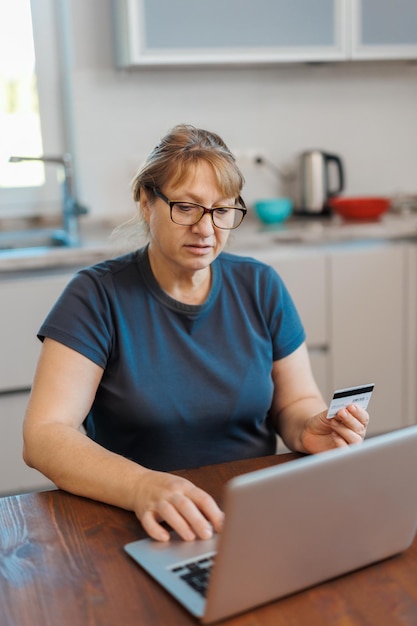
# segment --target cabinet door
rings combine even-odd
[[[405,278],[407,269],[407,256],[405,247],[401,244],[393,245],[385,244],[380,246],[352,249],[331,255],[331,312],[330,369],[333,389],[375,382],[375,388],[369,408],[371,418],[369,433],[377,433],[392,430],[407,424],[409,418],[407,414],[406,389],[407,374],[405,356],[407,343]]]
[[[30,388],[41,345],[36,334],[47,313],[70,278],[72,274],[66,273],[53,276],[15,278],[0,281],[0,295],[1,309],[0,344],[2,348],[0,354],[0,391]]]
[[[306,331],[308,348],[318,349],[326,349],[328,345],[328,301],[326,280],[327,276],[327,262],[324,253],[300,254],[296,256],[288,256],[276,255],[269,250],[266,254],[256,254],[258,258],[271,265],[283,279],[292,297],[300,315]]]
[[[54,485],[39,472],[26,466],[22,458],[22,424],[29,396],[28,392],[11,394],[0,394],[0,496],[17,493],[21,493],[38,490],[54,488]]]
[[[417,424],[417,244],[413,243],[405,244],[407,271],[405,277],[405,304],[406,308],[405,329],[406,336],[405,351],[405,375],[404,388],[405,414],[406,418],[404,421],[405,425]]]
[[[233,63],[264,63],[282,61],[310,61],[339,60],[346,57],[346,35],[345,22],[346,0],[252,0],[212,0],[204,2],[193,0],[118,0],[113,3],[118,64],[123,67],[133,66],[185,64],[190,65]]]
[[[352,0],[352,58],[357,59],[397,59],[417,58],[417,0],[396,0],[391,2],[378,0]]]
[[[329,397],[330,391],[328,367],[329,367],[329,329],[328,260],[323,252],[298,252],[294,256],[290,254],[283,256],[278,252],[270,249],[262,253],[257,252],[254,256],[272,266],[282,278],[293,299],[302,320],[307,336],[306,342],[309,350],[310,360],[315,379],[325,399]]]
[[[309,354],[311,366],[315,380],[324,398],[325,402],[329,403],[332,390],[330,387],[329,364],[329,353],[327,349],[309,349]]]

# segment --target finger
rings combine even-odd
[[[166,474],[151,472],[146,475],[150,481],[142,480],[141,486],[143,493],[144,506],[138,507],[136,513],[147,533],[153,538],[162,541],[169,540],[169,534],[160,522],[165,522],[185,540],[189,541],[196,538],[207,539],[213,535],[213,527],[217,532],[221,531],[224,515],[211,496],[185,479]]]
[[[190,527],[200,539],[209,539],[213,534],[213,526],[218,533],[221,529],[223,521],[223,514],[218,508],[214,500],[206,492],[194,487],[187,492],[187,495],[181,494],[175,494],[172,501],[176,508],[188,523]]]
[[[146,511],[140,519],[142,525],[146,533],[152,538],[158,541],[165,542],[170,541],[170,536],[169,532],[160,525],[155,517],[155,513],[151,511]]]
[[[192,522],[192,515],[188,510],[196,507],[183,495],[178,495],[180,496],[173,497],[171,502],[165,501],[160,503],[159,508],[159,515],[184,541],[194,541],[197,535],[201,538],[208,538],[212,535],[211,530],[206,521],[204,527],[208,530],[210,536],[202,537],[196,532]],[[191,521],[187,518],[191,517]],[[203,527],[204,521],[201,526]]]
[[[159,504],[159,512],[153,511],[146,511],[141,518],[141,522],[144,529],[152,538],[161,541],[169,541],[171,536],[169,532],[161,525],[161,521],[166,522],[184,541],[193,541],[196,537],[196,535],[185,520],[170,503],[165,501]]]
[[[347,411],[359,420],[365,428],[368,426],[369,420],[369,415],[367,411],[356,404],[352,403],[346,407]]]
[[[206,492],[199,488],[193,485],[190,491],[189,495],[194,503],[203,514],[205,519],[208,520],[216,532],[221,532],[224,521],[224,514],[218,506],[214,499]]]
[[[347,426],[351,429],[359,434],[364,435],[369,421],[369,416],[366,411],[365,411],[356,405],[352,404],[347,407],[342,409],[337,413],[336,420],[337,421]]]
[[[171,497],[171,501],[164,500],[158,503],[156,510],[152,511],[147,511],[142,517],[141,521],[144,528],[152,538],[163,541],[169,540],[170,536],[160,523],[161,520],[165,522],[185,541],[193,541],[197,537],[201,539],[207,539],[211,538],[213,533],[211,525],[189,498],[181,494],[176,494]]]
[[[358,422],[355,424],[350,423],[350,420],[344,416],[342,417],[337,416],[337,417],[333,419],[331,424],[334,434],[339,436],[343,438],[347,444],[351,445],[354,444],[361,443],[366,433],[366,428]],[[342,419],[346,420],[346,423],[342,422]]]
[[[217,505],[212,497],[204,491],[191,484],[185,493],[176,492],[172,495],[169,501],[169,507],[163,502],[159,508],[159,512],[162,518],[175,528],[184,539],[191,540],[196,536],[201,539],[208,539],[212,537],[214,528],[217,532],[221,531],[224,515]]]
[[[334,432],[331,434],[334,445],[336,448],[349,447],[350,444],[341,436],[338,433]]]

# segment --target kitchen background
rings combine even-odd
[[[377,16],[391,12],[394,29],[401,35],[410,25],[414,43],[402,60],[343,61],[323,63],[292,62],[257,65],[120,69],[116,68],[113,3],[108,0],[32,0],[37,50],[49,61],[47,72],[38,67],[45,154],[60,155],[66,152],[73,154],[77,197],[90,211],[80,218],[84,238],[80,247],[0,251],[1,352],[0,357],[0,495],[51,486],[44,478],[24,465],[21,456],[21,426],[40,347],[35,335],[44,316],[76,269],[113,254],[108,238],[112,228],[134,212],[129,183],[141,161],[164,133],[177,123],[185,122],[217,131],[236,153],[247,180],[244,196],[250,205],[256,198],[280,195],[286,191],[276,171],[254,164],[255,154],[290,172],[301,152],[315,147],[341,156],[346,174],[345,196],[417,194],[417,1],[411,0],[325,0],[290,0],[300,16],[300,32],[311,34],[319,25],[312,7],[333,5],[342,9],[352,6],[372,7]],[[304,321],[314,374],[326,399],[337,388],[374,382],[370,435],[417,423],[417,217],[414,212],[388,216],[379,222],[354,225],[335,220],[325,229],[320,221],[310,220],[298,225],[296,239],[277,238],[287,231],[262,229],[255,215],[250,216],[232,240],[237,253],[251,254],[274,266],[286,281]],[[22,204],[7,202],[7,188],[0,189],[0,232],[10,211],[21,214]],[[60,189],[55,179],[55,197],[34,207],[37,212],[60,216]],[[257,0],[257,4],[275,7],[285,0]],[[416,20],[404,19],[406,9],[416,16]],[[44,168],[56,178],[57,167]],[[172,0],[150,0],[159,6]],[[133,7],[140,0],[126,0]],[[388,46],[388,57],[396,49]],[[35,199],[37,190],[28,191]]]
[[[365,61],[316,64],[289,63],[265,67],[163,68],[124,70],[116,69],[112,6],[111,0],[72,0],[61,3],[66,30],[57,36],[57,47],[65,49],[66,65],[60,76],[68,97],[66,121],[70,134],[65,141],[57,135],[49,138],[48,152],[71,151],[75,157],[78,195],[90,210],[90,217],[109,217],[116,220],[131,210],[129,184],[137,166],[164,133],[176,123],[185,122],[217,131],[238,155],[259,151],[277,165],[292,167],[298,154],[305,149],[320,148],[341,155],[345,166],[347,195],[417,193],[417,61]],[[283,193],[278,177],[265,168],[250,165],[244,158],[241,164],[247,179],[246,197],[250,203],[255,198]]]

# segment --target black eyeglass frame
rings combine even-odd
[[[185,224],[180,224],[174,220],[172,214],[173,206],[176,204],[185,204],[201,208],[203,211],[200,217],[196,221],[188,226],[192,226],[198,223],[206,213],[210,214],[213,226],[222,230],[233,230],[239,227],[247,213],[247,209],[241,196],[238,197],[238,201],[243,205],[241,207],[233,206],[220,206],[212,208],[207,208],[197,203],[181,201],[170,201],[160,190],[153,186],[152,190],[155,196],[156,196],[163,200],[170,208],[170,219],[174,224],[185,226]],[[213,212],[220,209],[232,209],[241,212],[242,216],[240,222],[235,226],[229,228],[218,226],[213,219]]]

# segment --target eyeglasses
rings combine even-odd
[[[199,222],[206,213],[210,214],[213,225],[219,229],[230,230],[237,228],[242,222],[247,212],[246,208],[243,201],[239,195],[239,201],[244,206],[240,207],[222,206],[209,209],[201,205],[195,203],[179,201],[171,201],[160,191],[156,188],[153,188],[153,193],[167,204],[170,208],[170,218],[175,224],[185,226],[190,226]]]

